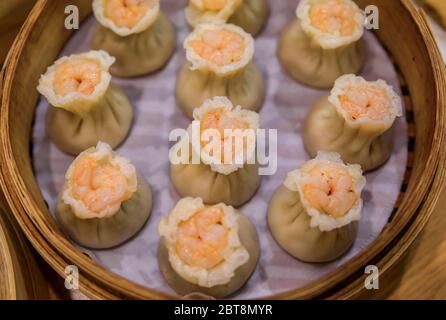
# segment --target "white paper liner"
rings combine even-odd
[[[312,89],[296,83],[282,69],[276,55],[278,36],[283,29],[295,16],[296,1],[270,1],[271,17],[265,30],[256,41],[255,62],[264,74],[267,85],[266,103],[261,111],[261,127],[278,129],[278,171],[274,176],[264,177],[261,187],[253,199],[240,209],[255,223],[260,238],[261,254],[257,269],[245,287],[232,297],[241,299],[262,297],[285,292],[304,286],[341,266],[375,240],[387,222],[398,196],[406,168],[408,139],[406,118],[398,118],[395,124],[395,146],[390,160],[379,170],[366,175],[367,184],[363,192],[364,208],[357,239],[352,249],[340,259],[328,264],[307,264],[294,259],[281,249],[273,239],[267,227],[267,205],[273,193],[283,182],[287,174],[309,158],[304,149],[301,136],[303,121],[310,105],[328,91]],[[170,183],[168,153],[173,144],[168,142],[169,132],[175,128],[187,128],[190,122],[176,104],[174,93],[177,73],[185,62],[185,53],[181,45],[190,30],[187,26],[184,15],[185,0],[163,0],[162,7],[175,24],[178,31],[177,52],[166,68],[151,76],[126,80],[112,79],[125,91],[135,108],[135,120],[129,137],[117,151],[122,156],[128,158],[147,179],[152,187],[154,203],[152,215],[142,231],[133,239],[120,247],[108,250],[82,250],[114,272],[138,283],[174,295],[159,272],[157,261],[158,234],[157,229],[161,217],[170,212],[180,198]],[[46,99],[41,99],[38,106],[33,133],[33,161],[35,173],[43,195],[54,213],[56,197],[64,181],[65,172],[74,158],[59,151],[50,141],[45,132],[44,120],[47,106]],[[361,75],[368,80],[383,79],[395,87],[397,93],[401,93],[397,76],[390,60],[374,35],[366,31],[365,39],[368,46],[366,64]],[[75,34],[60,55],[88,51],[93,29],[96,23],[91,17]]]

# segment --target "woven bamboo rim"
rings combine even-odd
[[[446,78],[442,60],[423,13],[409,0],[377,0],[373,3],[379,7],[381,28],[376,34],[391,53],[401,72],[406,102],[413,107],[414,126],[410,129],[414,136],[407,177],[397,208],[379,238],[348,263],[322,278],[302,288],[268,298],[284,299],[331,298],[353,298],[363,291],[364,267],[370,264],[377,265],[382,273],[386,272],[408,249],[427,221],[438,198],[445,175],[444,167],[446,152],[441,146],[445,139],[445,124]],[[151,289],[146,288],[110,272],[81,253],[66,239],[48,211],[34,178],[31,165],[29,148],[34,109],[38,96],[35,88],[39,76],[55,58],[71,33],[63,28],[64,7],[69,4],[78,5],[84,18],[90,13],[90,3],[82,0],[63,0],[59,1],[39,0],[22,29],[7,59],[2,92],[2,108],[0,114],[0,181],[7,201],[24,232],[38,251],[57,272],[63,276],[66,264],[76,264],[81,271],[80,290],[91,298],[134,298],[151,299],[176,298]],[[356,0],[360,6],[368,5],[368,0]]]
[[[23,236],[19,227],[16,223],[14,218],[4,206],[0,203],[0,300],[49,299],[49,286],[38,266],[29,244],[25,237]],[[0,195],[1,202],[4,203],[4,198]]]

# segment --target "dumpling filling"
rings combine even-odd
[[[160,11],[160,7],[159,0],[93,0],[93,10],[96,18],[100,24],[109,29],[120,36],[125,37],[134,34],[140,33],[148,29],[156,20]]]
[[[313,26],[323,32],[335,35],[348,36],[352,35],[356,27],[355,14],[354,8],[348,4],[343,0],[329,0],[327,1],[323,1],[312,6],[310,12],[310,19]]]
[[[113,21],[118,27],[132,28],[139,23],[144,16],[150,8],[154,7],[156,1],[140,0],[107,0],[105,6],[105,16],[109,19]]]
[[[200,122],[200,140],[201,154],[203,162],[210,165],[213,170],[223,174],[229,174],[241,167],[255,156],[256,136],[260,121],[259,116],[256,112],[245,110],[240,107],[234,107],[230,101],[224,97],[215,97],[214,99],[205,101],[201,107],[194,110],[194,119]],[[197,143],[193,143],[195,148]],[[199,154],[199,150],[194,150]]]
[[[344,216],[353,206],[359,197],[354,190],[354,185],[352,177],[346,169],[335,165],[319,165],[312,169],[308,172],[309,182],[303,186],[303,191],[304,195],[313,208],[324,214],[335,217],[336,218]]]
[[[208,288],[226,284],[230,281],[238,267],[248,262],[250,255],[240,242],[238,234],[238,215],[233,208],[222,204],[206,207],[201,199],[184,198],[180,200],[169,216],[162,219],[159,226],[160,235],[165,238],[167,248],[169,252],[169,260],[173,269],[186,280],[199,286]]]
[[[96,148],[91,148],[79,155],[70,167],[66,175],[66,190],[63,194],[63,199],[67,204],[71,205],[76,216],[81,219],[104,218],[113,216],[119,210],[122,203],[131,198],[137,187],[136,169],[126,159],[116,156],[109,145],[99,142]]]
[[[235,159],[237,152],[241,152],[243,150],[236,150],[236,144],[232,141],[234,137],[226,135],[224,130],[244,130],[249,128],[248,124],[235,116],[223,108],[217,108],[205,114],[201,119],[200,126],[202,139],[201,140],[201,145],[205,150],[208,144],[213,143],[203,138],[207,130],[215,130],[219,133],[221,148],[220,155],[223,164],[224,158],[225,147],[231,146],[231,156],[228,163],[232,163]],[[214,155],[212,150],[210,150],[210,156]],[[243,142],[246,148],[246,138]]]
[[[222,66],[238,62],[242,59],[245,48],[245,45],[243,37],[236,33],[228,30],[210,30],[204,32],[201,38],[193,41],[191,46],[200,57],[213,63],[219,66]]]
[[[221,208],[211,208],[205,208],[199,211],[189,219],[179,224],[176,236],[175,247],[177,253],[183,262],[191,266],[206,269],[210,269],[221,263],[224,259],[224,251],[228,244],[228,228],[223,225],[224,214]]]
[[[319,152],[316,158],[305,163],[298,169],[289,173],[284,184],[291,191],[299,192],[301,201],[307,213],[311,218],[311,227],[318,227],[322,231],[329,231],[342,227],[360,219],[362,210],[362,205],[361,194],[366,182],[359,165],[346,165],[341,159],[340,155],[336,153],[323,152]]]
[[[361,77],[357,77],[353,75],[346,75],[337,80],[328,100],[350,121],[354,123],[358,122],[371,121],[379,123],[386,123],[390,125],[393,123],[396,117],[402,116],[402,103],[400,98],[388,84],[382,80],[373,82],[369,82]]]
[[[385,91],[376,84],[367,84],[363,85],[359,85],[351,87],[345,89],[345,94],[338,96],[345,111],[347,111],[353,121],[362,117],[366,117],[373,120],[383,120],[389,112],[390,100]]]
[[[99,63],[96,61],[83,58],[72,58],[74,59],[67,60],[56,66],[55,74],[53,82],[54,88],[57,95],[64,96],[70,93],[79,93],[87,95],[91,95],[101,80],[101,71]]]
[[[306,34],[315,40],[324,49],[333,49],[349,45],[357,41],[362,37],[364,32],[365,16],[358,6],[351,0],[302,0],[299,4],[297,10],[297,18],[301,21],[302,27]]]
[[[185,45],[188,60],[192,63],[192,69],[209,69],[219,74],[227,74],[238,70],[244,67],[252,60],[254,53],[254,41],[252,37],[237,26],[221,24],[201,24],[195,30],[185,41]]]
[[[86,53],[72,55],[67,57],[62,57],[47,69],[46,73],[41,76],[37,89],[42,95],[46,97],[49,103],[53,106],[62,108],[74,113],[82,116],[86,114],[101,101],[109,87],[111,80],[111,76],[109,72],[111,65],[115,62],[115,58],[110,56],[107,52],[101,50],[99,51],[90,51]]]

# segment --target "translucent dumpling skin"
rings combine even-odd
[[[188,6],[185,11],[187,21],[192,27],[196,27],[200,23],[214,22],[219,23],[229,23],[239,26],[252,35],[255,36],[260,32],[268,17],[269,10],[267,0],[190,0]]]
[[[304,145],[310,156],[315,156],[319,150],[333,151],[339,153],[345,161],[361,165],[364,171],[374,170],[385,163],[391,155],[393,147],[393,134],[392,128],[397,117],[402,116],[402,102],[398,95],[384,81],[368,82],[361,78],[353,75],[345,75],[338,79],[334,88],[329,96],[324,96],[314,103],[306,117],[303,128],[303,137]]]
[[[306,212],[299,198],[299,194],[288,189],[284,186],[280,186],[276,191],[270,201],[268,212],[268,219],[269,227],[276,239],[288,253],[302,261],[313,263],[321,263],[335,260],[344,254],[353,244],[356,238],[357,230],[357,222],[329,232],[322,232],[317,228],[309,228],[311,218]]]
[[[93,36],[92,47],[96,49],[101,49],[107,51],[117,59],[111,70],[112,75],[123,77],[136,77],[154,72],[165,66],[170,59],[175,49],[176,43],[176,37],[174,27],[169,19],[160,9],[159,0],[95,0],[93,4],[94,13],[99,23]]]
[[[90,52],[63,57],[56,61],[41,78],[37,89],[49,102],[46,118],[46,129],[51,139],[58,148],[64,152],[75,155],[95,145],[100,141],[106,142],[114,148],[121,144],[126,137],[130,129],[133,117],[133,108],[125,93],[118,87],[112,84],[109,69],[116,60],[104,51],[90,51]]]
[[[159,229],[161,236],[158,251],[158,260],[160,271],[169,285],[180,295],[200,294],[217,298],[224,298],[230,296],[244,286],[254,271],[258,261],[260,252],[258,236],[255,228],[248,218],[232,208],[222,204],[215,206],[205,207],[199,198],[185,198],[180,200],[174,210],[166,217],[161,220]]]
[[[254,54],[254,40],[251,36],[235,25],[210,23],[200,25],[188,36],[184,43],[188,61],[179,72],[176,85],[176,100],[183,111],[192,118],[194,109],[198,108],[206,100],[218,96],[226,96],[235,104],[249,110],[258,111],[263,105],[265,94],[265,87],[263,78],[260,71],[252,62]]]
[[[71,238],[79,244],[87,248],[100,249],[110,248],[121,244],[129,239],[139,231],[150,216],[152,205],[152,195],[150,187],[146,181],[127,160],[115,155],[108,144],[99,143],[97,147],[90,148],[79,155],[70,167],[66,175],[66,180],[57,200],[56,215],[58,221]]]
[[[342,255],[351,247],[355,240],[357,231],[357,222],[361,217],[363,203],[361,199],[361,193],[365,184],[365,179],[362,175],[362,169],[357,165],[345,165],[337,153],[319,152],[316,158],[309,161],[296,170],[289,173],[283,185],[277,189],[270,201],[268,211],[268,222],[269,228],[274,238],[280,246],[292,256],[303,261],[314,263],[328,262],[336,259]]]
[[[201,152],[194,147],[191,140],[181,139],[174,148],[180,148],[189,151],[181,163],[171,164],[170,169],[170,178],[178,193],[184,197],[201,197],[206,204],[224,203],[231,206],[238,207],[250,200],[259,188],[261,181],[258,164],[255,160],[255,144],[251,144],[250,148],[241,153],[234,149],[233,138],[221,140],[221,147],[225,143],[228,149],[233,150],[232,159],[243,156],[243,160],[238,164],[231,160],[224,162],[223,152],[216,151],[212,156],[207,153],[206,145],[202,144]],[[249,130],[254,134],[259,125],[259,115],[253,111],[245,110],[240,107],[235,108],[227,98],[217,97],[212,100],[208,100],[194,112],[195,120],[199,121],[202,129],[206,128],[224,131],[224,129],[241,128]],[[193,164],[193,154],[201,155],[200,164]],[[205,133],[204,129],[201,134]]]
[[[322,88],[328,88],[332,87],[336,79],[344,74],[358,73],[364,64],[365,56],[365,49],[362,38],[364,26],[364,15],[352,0],[304,0],[299,3],[297,11],[297,16],[283,31],[279,39],[278,56],[284,68],[296,81],[312,86]]]

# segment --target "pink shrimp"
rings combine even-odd
[[[201,39],[192,41],[192,47],[199,56],[219,66],[225,66],[240,61],[242,58],[245,50],[245,46],[243,37],[231,31],[225,30],[208,30],[202,35]]]
[[[183,262],[191,266],[207,269],[213,268],[224,260],[223,252],[228,244],[228,229],[223,224],[224,213],[220,208],[208,207],[197,212],[188,220],[181,223],[176,234],[175,250]]]
[[[333,34],[339,34],[342,36],[349,36],[354,32],[356,25],[354,9],[344,0],[327,0],[313,5],[310,11],[310,19],[313,26],[323,32]]]
[[[310,202],[311,206],[317,210],[323,213],[336,218],[344,216],[354,205],[358,198],[353,189],[353,179],[347,170],[334,165],[327,165],[315,168],[309,172],[311,179],[309,183],[305,185],[303,189],[306,200]]]
[[[99,63],[95,61],[83,58],[74,58],[65,61],[58,65],[57,64],[53,83],[56,94],[64,96],[70,93],[79,93],[87,95],[91,95],[101,80],[101,72]]]

